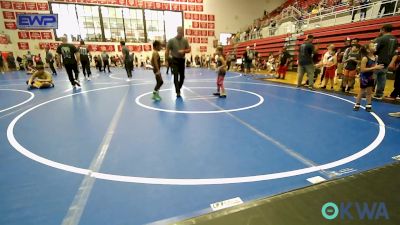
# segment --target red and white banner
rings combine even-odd
[[[163,3],[163,10],[170,10],[171,9],[170,4],[171,3]]]
[[[26,11],[27,10],[37,10],[37,6],[35,2],[25,2]]]
[[[3,11],[3,15],[4,19],[10,20],[14,20],[16,19],[15,14],[14,12],[7,11]]]
[[[200,14],[200,20],[207,21],[208,19],[208,18],[207,14]]]
[[[192,35],[193,33],[191,29],[186,29],[185,32],[186,35]]]
[[[179,11],[180,9],[180,5],[178,4],[174,4],[172,2],[171,6],[171,9],[174,11]]]
[[[138,3],[138,1],[136,0],[127,0],[126,3],[127,6],[135,6],[135,7],[139,6]]]
[[[143,45],[144,52],[145,51],[152,51],[152,45],[148,44],[147,45]]]
[[[116,4],[120,5],[124,5],[125,7],[126,3],[126,0],[117,0],[117,3]]]
[[[208,15],[208,21],[215,21],[215,15]]]
[[[195,36],[199,36],[199,30],[192,30],[192,35]]]
[[[13,9],[12,2],[10,1],[2,1],[0,2],[1,4],[1,8],[4,9]]]
[[[114,5],[118,5],[118,3],[119,5],[118,0],[108,0],[107,3],[108,4]]]
[[[215,36],[215,34],[214,30],[208,30],[208,36]]]
[[[163,3],[159,2],[155,2],[155,9],[160,10],[164,9],[163,8]]]
[[[144,8],[149,9],[155,9],[155,2],[146,1],[145,3],[144,1],[145,5],[144,3]]]
[[[200,46],[200,52],[207,52],[207,46]]]
[[[188,7],[189,6],[185,4],[181,4],[180,6],[180,10],[183,11],[187,11]]]
[[[41,39],[41,33],[39,32],[33,31],[35,32],[30,32],[30,35],[31,39]]]
[[[188,0],[189,3],[195,3],[197,1],[195,0]]]
[[[39,48],[41,49],[45,49],[47,46],[51,49],[54,50],[58,49],[56,48],[61,44],[59,43],[52,43],[44,42],[40,42],[39,44]]]
[[[18,31],[18,35],[19,39],[30,39],[30,33],[27,31]]]
[[[196,5],[190,5],[192,4],[188,5],[188,10],[186,11],[196,11]]]
[[[29,43],[27,42],[18,42],[18,48],[21,50],[29,50]]]
[[[203,10],[203,5],[196,5],[196,11],[198,11],[202,12]]]
[[[25,6],[24,2],[13,2],[13,6],[14,10],[25,10],[26,9]]]
[[[201,30],[201,36],[207,36],[208,34],[207,30]]]
[[[10,29],[15,30],[17,28],[16,23],[17,22],[5,22],[7,21],[4,22],[5,26],[6,29]]]
[[[201,42],[200,37],[193,37],[193,43],[200,43]]]
[[[206,44],[208,44],[208,39],[206,36],[205,38],[201,38],[201,43]]]
[[[208,23],[208,29],[215,29],[215,23]]]
[[[9,39],[8,39],[7,35],[3,34],[0,34],[0,44],[8,44],[9,43]]]
[[[195,21],[192,21],[192,28],[199,28],[199,22]]]
[[[41,32],[41,38],[44,39],[51,39],[49,40],[53,39],[52,36],[52,32]]]
[[[195,20],[199,20],[199,14],[192,14],[192,19]]]
[[[36,3],[37,5],[38,10],[45,11],[49,11],[49,7],[48,3]]]
[[[188,42],[191,43],[192,43],[193,39],[192,41],[192,37],[187,37]]]
[[[187,2],[187,0],[180,0],[180,2]]]
[[[196,3],[203,3],[203,0],[196,0]]]
[[[184,19],[188,20],[192,19],[192,14],[188,13],[184,13]]]
[[[200,28],[205,29],[207,29],[207,22],[200,22]]]

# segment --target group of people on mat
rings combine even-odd
[[[391,24],[386,24],[381,27],[379,37],[363,45],[360,45],[357,38],[346,46],[344,50],[335,51],[335,45],[328,45],[327,50],[320,62],[316,63],[314,57],[317,53],[317,49],[313,46],[314,35],[308,35],[305,41],[300,47],[299,51],[297,87],[304,85],[302,82],[304,74],[307,73],[308,77],[306,84],[308,84],[309,89],[314,90],[314,85],[316,70],[324,69],[324,73],[325,81],[322,88],[327,88],[328,82],[333,90],[334,78],[336,73],[339,75],[343,70],[342,91],[348,91],[353,88],[357,74],[359,71],[360,83],[360,90],[357,96],[356,102],[353,108],[356,111],[360,110],[362,97],[366,97],[367,102],[365,108],[368,112],[372,111],[372,97],[379,100],[383,97],[388,71],[393,71],[396,75],[394,91],[390,95],[391,98],[400,98],[400,68],[398,62],[400,59],[397,54],[398,42],[397,38],[391,34],[393,27]]]

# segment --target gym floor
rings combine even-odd
[[[363,110],[352,112],[354,97],[296,88],[292,86],[257,80],[234,72],[228,72],[225,81],[228,98],[222,99],[211,96],[216,88],[216,74],[213,70],[190,68],[186,69],[186,78],[181,99],[176,99],[172,76],[163,74],[164,84],[160,92],[163,101],[155,102],[150,97],[156,81],[151,70],[134,70],[134,80],[127,82],[124,69],[114,68],[111,73],[95,72],[92,81],[81,81],[82,89],[72,89],[65,72],[60,70],[53,89],[27,90],[25,81],[28,77],[24,72],[12,72],[0,76],[0,179],[0,224],[160,224],[171,223],[210,212],[210,204],[239,196],[244,202],[312,185],[309,178],[328,180],[355,174],[395,162],[393,157],[400,154],[399,144],[400,120],[387,116],[389,112],[400,111],[398,105],[381,102],[373,102],[373,113]]]

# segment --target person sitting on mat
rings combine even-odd
[[[44,70],[44,66],[43,63],[37,63],[36,67],[37,71],[33,73],[33,74],[28,81],[26,81],[27,84],[29,89],[37,88],[41,89],[42,88],[47,88],[54,87],[52,76],[50,73]]]

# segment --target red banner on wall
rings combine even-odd
[[[208,30],[208,36],[215,36],[215,32],[212,30]]]
[[[207,27],[207,22],[201,22],[200,24],[200,28],[205,29],[207,29],[208,25]]]
[[[10,29],[14,30],[18,27],[16,27],[16,22],[5,22],[7,21],[4,22],[5,26],[6,29]]]
[[[181,4],[180,6],[180,10],[183,11],[187,11],[188,7],[186,4]]]
[[[13,8],[16,10],[25,10],[26,9],[25,6],[24,2],[13,2]]]
[[[115,4],[122,5],[126,5],[126,0],[117,0],[117,3]]]
[[[191,17],[192,14],[188,13],[184,13],[184,17],[187,21],[188,20],[192,19],[192,15]]]
[[[45,49],[47,46],[51,49],[54,50],[58,49],[56,48],[61,44],[59,43],[52,43],[44,42],[40,42],[39,44],[39,48],[41,49]]]
[[[207,52],[207,46],[200,46],[200,52]]]
[[[8,20],[12,19],[10,20],[16,19],[15,14],[14,12],[4,11],[3,10],[3,15],[4,19],[10,19]]]
[[[208,19],[207,15],[205,14],[200,14],[200,20],[207,21]]]
[[[195,28],[199,28],[199,22],[196,21],[192,21],[192,27]]]
[[[201,36],[207,36],[208,34],[207,30],[201,30]]]
[[[41,32],[41,38],[44,39],[52,39],[52,32]]]
[[[192,30],[192,35],[195,36],[199,36],[199,30]]]
[[[194,5],[190,5],[192,4],[188,5],[188,11],[196,11],[196,6]]]
[[[149,9],[155,9],[155,2],[145,1],[147,2],[143,2],[145,3],[144,8]]]
[[[160,10],[164,9],[163,8],[163,3],[159,2],[155,2],[155,9]]]
[[[7,35],[5,34],[0,34],[0,44],[8,44],[9,43],[9,39]]]
[[[203,10],[203,5],[196,5],[196,11],[198,11],[202,12]]]
[[[18,48],[21,50],[29,50],[29,43],[27,42],[18,42]]]
[[[213,15],[208,15],[208,21],[215,21],[215,16]]]
[[[208,43],[208,38],[207,37],[205,38],[201,38],[201,43],[206,44]]]
[[[13,9],[12,2],[10,1],[2,1],[0,2],[1,4],[1,8],[4,9]]]
[[[197,1],[195,0],[188,0],[189,3],[195,3]]]
[[[19,39],[30,39],[30,33],[27,31],[19,31],[18,34]]]
[[[208,23],[208,29],[215,29],[215,23]]]
[[[130,6],[134,6],[135,7],[139,6],[138,3],[138,1],[136,0],[127,0],[126,3],[126,5]]]
[[[147,45],[143,45],[144,52],[145,51],[152,51],[152,45],[148,44]]]
[[[195,20],[199,20],[199,14],[192,14],[192,19]]]
[[[30,32],[30,35],[31,39],[41,39],[41,33],[39,32],[33,31],[35,32]]]
[[[27,10],[37,10],[37,6],[35,2],[25,2],[26,11]]]
[[[107,4],[118,5],[118,0],[108,0],[107,3]]]
[[[200,37],[193,37],[193,42],[196,43],[200,43],[201,41],[200,42]]]
[[[171,4],[171,9],[174,11],[179,11],[180,9],[180,8],[179,4]]]
[[[170,3],[163,3],[163,10],[170,10]]]
[[[190,29],[186,29],[185,32],[186,35],[192,35],[192,30]]]
[[[192,37],[187,37],[188,42],[191,43],[192,43]]]
[[[49,9],[48,3],[36,3],[37,5],[38,10],[46,11],[50,10]]]

